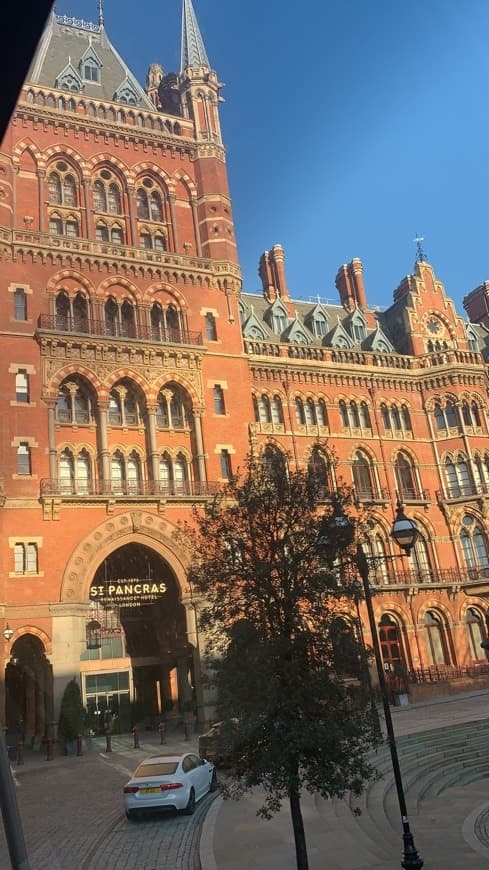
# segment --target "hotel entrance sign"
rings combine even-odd
[[[111,580],[104,584],[92,585],[90,589],[90,600],[106,605],[128,606],[155,601],[167,591],[167,586],[165,582],[157,582],[150,580],[143,580],[135,578]]]

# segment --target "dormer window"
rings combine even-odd
[[[86,81],[97,82],[97,84],[100,80],[100,71],[98,66],[93,59],[87,59],[83,65],[83,77]]]

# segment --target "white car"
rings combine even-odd
[[[187,753],[182,755],[160,755],[147,758],[138,767],[129,781],[123,788],[126,817],[130,819],[148,810],[178,810],[190,815],[194,812],[196,802],[209,792],[214,791],[217,787],[217,778],[214,765],[194,754]]]

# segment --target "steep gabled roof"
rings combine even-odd
[[[101,101],[115,101],[123,83],[128,82],[136,97],[137,104],[154,111],[154,106],[139,83],[112,45],[102,24],[96,24],[72,17],[57,15],[53,13],[48,19],[47,24],[27,76],[27,81],[51,88],[57,87],[63,73],[70,64],[76,71],[83,83],[83,95]],[[86,57],[90,47],[100,64],[100,74],[98,82],[83,79],[82,59]]]

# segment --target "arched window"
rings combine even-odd
[[[105,187],[102,181],[96,180],[93,187],[94,205],[94,210],[97,212],[107,212],[107,204],[106,200]]]
[[[134,338],[136,333],[135,330],[135,317],[134,306],[128,300],[124,300],[120,309],[121,319],[121,334],[122,336]]]
[[[404,454],[400,453],[396,458],[394,469],[397,489],[400,499],[416,499],[419,495],[415,471],[411,460]]]
[[[134,495],[139,494],[141,491],[142,476],[141,471],[141,463],[139,455],[134,451],[132,451],[127,460],[126,478],[127,480],[127,491],[129,495],[133,494]]]
[[[312,426],[317,425],[315,404],[313,399],[309,397],[306,401],[304,408],[304,412],[305,422],[307,426]]]
[[[91,484],[91,469],[90,456],[86,450],[82,450],[78,455],[76,461],[76,468],[75,472],[76,482],[76,492],[82,494],[87,494],[90,492]]]
[[[328,421],[327,408],[324,399],[320,398],[318,401],[316,408],[316,413],[318,425],[324,427],[328,427]]]
[[[173,466],[174,476],[174,485],[176,494],[185,494],[188,490],[187,482],[188,480],[187,461],[183,455],[179,454],[176,459]]]
[[[451,498],[457,498],[474,494],[474,487],[471,478],[469,467],[467,461],[463,456],[458,456],[455,463],[448,457],[445,461],[445,469],[448,497]]]
[[[163,337],[164,328],[163,312],[160,303],[153,303],[150,314],[151,322],[152,340],[161,341]]]
[[[118,215],[121,214],[121,193],[118,185],[114,183],[109,183],[108,196],[107,198],[108,202],[108,209],[109,213]]]
[[[433,611],[427,611],[424,617],[424,623],[426,642],[431,665],[449,665],[450,663],[445,627],[439,614]]]
[[[116,451],[111,458],[111,489],[114,494],[123,494],[125,487],[125,471],[124,458],[120,451]]]
[[[172,472],[172,463],[169,454],[165,452],[160,458],[159,465],[160,488],[163,493],[170,493],[171,490],[173,477]]]
[[[392,428],[392,424],[390,415],[389,410],[386,404],[382,403],[380,407],[381,415],[384,427],[384,429],[390,431]]]
[[[392,562],[387,558],[388,550],[385,540],[379,532],[374,537],[364,541],[362,545],[366,555],[374,558],[374,563],[372,569],[375,579],[376,584],[386,584],[390,582],[395,582],[395,576],[392,567]]]
[[[74,463],[73,454],[68,450],[64,450],[60,456],[59,465],[59,486],[61,494],[70,494],[74,492],[74,482],[75,478],[74,471]]]
[[[72,175],[65,175],[63,182],[63,201],[64,205],[69,206],[75,206],[77,202],[76,195],[76,184],[75,180]]]
[[[435,404],[434,409],[434,417],[435,421],[438,431],[445,431],[447,427],[445,416],[441,407],[439,404]]]
[[[488,657],[487,651],[481,648],[481,643],[486,640],[486,635],[484,627],[484,620],[481,613],[474,608],[468,608],[466,613],[465,620],[468,644],[472,660],[479,661],[485,661]]]
[[[487,536],[481,525],[471,515],[466,515],[462,522],[462,529],[460,533],[460,540],[465,563],[471,577],[478,579],[479,575],[483,577],[489,575],[489,552]]]
[[[370,416],[367,404],[365,402],[361,402],[360,405],[359,413],[360,427],[363,429],[371,429],[371,425]]]
[[[402,428],[406,431],[412,431],[412,426],[411,422],[410,413],[406,405],[401,405],[401,416]]]
[[[271,401],[270,405],[271,415],[271,419],[272,423],[281,424],[284,422],[282,404],[281,400],[279,396],[274,396]]]
[[[158,191],[152,191],[150,197],[150,220],[157,222],[162,222],[163,218],[162,204],[161,197]]]
[[[298,425],[305,425],[306,420],[305,419],[304,406],[301,398],[297,397],[295,400],[296,421]]]
[[[431,582],[433,578],[433,573],[430,554],[427,542],[418,525],[418,535],[413,549],[408,559],[410,570],[416,582],[419,583]]]
[[[461,406],[462,414],[462,418],[466,426],[472,426],[472,421],[470,408],[467,401],[463,401]]]
[[[269,397],[265,394],[255,398],[255,415],[256,422],[267,423],[271,423],[271,415],[270,402]]]
[[[106,335],[114,336],[118,334],[118,307],[116,301],[110,296],[105,303],[104,308],[105,331]]]
[[[86,297],[81,293],[77,293],[73,301],[73,330],[76,332],[88,332],[88,305]]]
[[[392,405],[391,410],[393,425],[394,429],[400,431],[402,428],[401,419],[398,407],[396,405]]]
[[[175,390],[170,401],[170,415],[172,428],[181,429],[185,427],[185,410],[183,398],[180,390]]]
[[[146,190],[143,188],[138,188],[136,195],[137,215],[139,219],[149,220],[149,211],[148,196]]]
[[[447,424],[449,428],[458,428],[458,421],[457,412],[455,406],[451,402],[447,402],[446,408],[445,409],[445,413]]]
[[[480,428],[481,424],[480,412],[479,407],[475,401],[471,401],[471,406],[472,426]]]
[[[107,226],[105,222],[99,221],[96,226],[95,235],[96,241],[103,242],[109,242],[109,231]]]
[[[48,192],[49,202],[53,204],[62,204],[62,192],[61,181],[60,177],[57,173],[53,172],[49,175],[48,182]]]
[[[359,450],[354,457],[352,469],[353,471],[353,481],[356,495],[360,500],[372,498],[374,494],[373,474],[371,464],[366,455]]]
[[[55,303],[56,321],[56,328],[61,331],[69,331],[71,325],[70,306],[70,300],[66,293],[62,292],[57,294]]]
[[[108,416],[110,425],[115,426],[136,426],[140,425],[142,418],[138,398],[134,386],[129,382],[121,381],[110,390]]]

